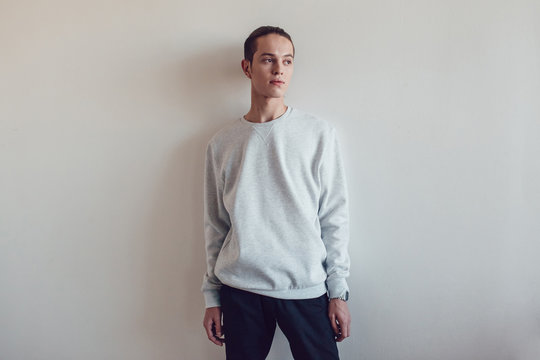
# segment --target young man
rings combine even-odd
[[[330,123],[300,110],[284,104],[284,96],[292,77],[294,66],[294,46],[289,35],[279,27],[264,26],[253,31],[244,43],[244,58],[241,63],[244,74],[251,80],[251,108],[247,114],[219,130],[207,143],[204,192],[204,224],[207,259],[207,270],[202,285],[206,306],[203,324],[209,340],[218,345],[225,343],[227,359],[265,359],[270,349],[277,323],[287,338],[295,359],[339,359],[336,341],[341,341],[350,335],[350,317],[347,305],[349,291],[346,279],[349,274],[349,258],[348,254],[349,222],[347,188],[341,155],[335,129]]]

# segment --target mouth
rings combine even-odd
[[[280,80],[274,80],[269,82],[272,84],[278,86],[280,86],[284,84],[284,82]]]

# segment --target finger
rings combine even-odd
[[[213,320],[215,325],[215,329],[217,337],[221,337],[222,335],[222,330],[221,319],[219,315],[214,318]]]
[[[348,324],[343,324],[341,327],[341,335],[342,339],[349,337],[349,328]]]
[[[346,318],[344,319],[342,319],[338,314],[338,316],[337,318],[340,325],[340,329],[341,331],[340,336],[340,340],[338,341],[341,341],[346,338],[350,336],[350,320]]]
[[[338,324],[336,322],[336,318],[334,314],[333,314],[329,316],[331,325],[335,335],[337,336],[339,335],[339,331]]]
[[[212,337],[208,339],[213,342],[215,344],[219,346],[223,346],[223,341],[220,340],[214,336],[212,336]]]
[[[212,319],[208,319],[210,320],[204,324],[205,326],[204,325],[207,335],[208,339],[214,343],[215,344],[221,346],[223,345],[223,342],[216,338],[213,333],[212,328],[213,323]]]
[[[350,328],[351,323],[349,318],[349,322],[348,320],[345,326],[344,326],[346,330],[345,329],[346,333],[345,331],[346,336],[344,337],[348,337],[351,335]]]
[[[338,331],[336,334],[336,340],[337,342],[341,342],[344,338],[343,333],[343,328],[340,323],[338,319],[336,317],[336,320]]]
[[[207,336],[211,341],[214,337],[212,330],[212,322],[210,318],[209,321],[205,321],[204,326]]]
[[[204,325],[205,330],[208,338],[209,340],[214,341],[214,336],[212,330],[212,322],[205,322]]]

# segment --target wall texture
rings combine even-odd
[[[202,327],[203,303],[199,289],[205,267],[202,226],[202,181],[205,144],[212,134],[227,122],[248,112],[249,84],[240,69],[243,39],[258,25],[281,25],[292,35],[297,51],[295,74],[285,102],[329,119],[338,129],[343,145],[351,197],[352,337],[339,345],[343,359],[458,360],[537,360],[540,356],[540,161],[540,4],[536,1],[441,0],[322,1],[133,1],[1,0],[0,11],[0,360],[71,360],[224,359],[223,350],[207,341]],[[269,359],[290,359],[287,342],[278,332]]]

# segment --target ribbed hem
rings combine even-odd
[[[206,308],[212,307],[221,306],[220,295],[220,294],[219,290],[207,290],[203,291],[204,298],[205,300]]]
[[[349,293],[349,289],[346,281],[345,278],[335,278],[331,279],[327,279],[326,284],[326,285],[328,289],[328,293],[330,298],[343,297],[347,297],[348,299]]]
[[[314,298],[318,297],[327,292],[326,285],[323,283],[312,287],[297,289],[273,290],[247,289],[241,289],[243,290],[258,294],[275,298],[284,299],[307,299]]]

